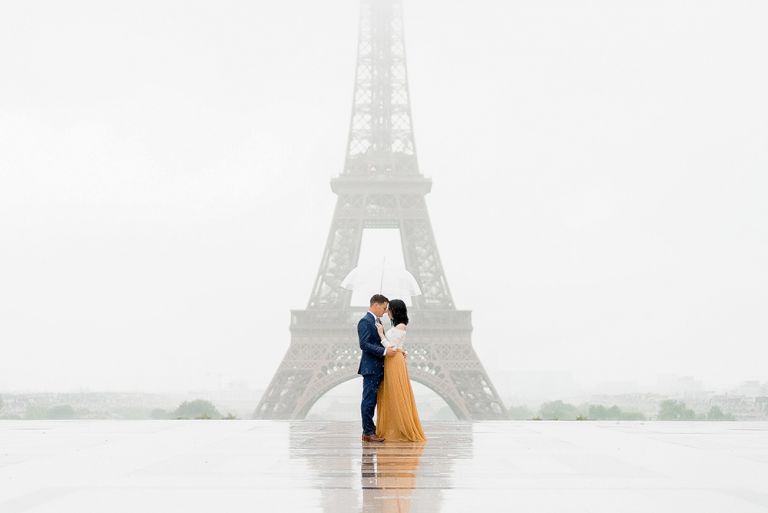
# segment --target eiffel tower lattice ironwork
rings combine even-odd
[[[418,169],[411,116],[401,2],[397,0],[362,0],[352,114],[345,165],[340,176],[331,180],[331,188],[338,198],[324,253],[307,309],[292,311],[290,347],[254,413],[256,419],[303,419],[313,404],[330,389],[356,376],[360,354],[355,326],[366,309],[351,307],[352,293],[339,286],[345,276],[358,264],[363,229],[380,228],[399,229],[405,266],[417,278],[423,295],[414,297],[410,315],[408,367],[411,378],[431,389],[444,399],[459,419],[506,419],[506,410],[471,344],[471,311],[456,310],[445,276],[434,237],[425,199],[431,188],[431,180],[423,176]]]

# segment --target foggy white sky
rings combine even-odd
[[[335,204],[328,180],[341,171],[348,129],[357,37],[357,1],[299,2],[5,2],[0,5],[0,343],[0,390],[182,390],[244,382],[255,388],[265,388],[289,345],[289,309],[306,307]],[[406,33],[413,114],[421,171],[435,181],[428,203],[447,276],[458,308],[474,310],[474,345],[491,376],[503,385],[516,373],[566,371],[586,386],[617,379],[652,382],[658,373],[693,375],[716,387],[745,379],[766,379],[768,286],[768,134],[767,3],[760,1],[501,1],[405,0]]]

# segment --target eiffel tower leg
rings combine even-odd
[[[422,308],[454,309],[454,305],[439,255],[425,201],[422,195],[420,202],[423,207],[416,210],[416,216],[401,219],[400,224],[403,251],[406,267],[414,274],[422,289],[422,295],[415,298],[415,305]]]
[[[408,330],[409,348],[408,364],[411,378],[423,384],[441,396],[449,405],[459,419],[485,420],[507,418],[507,411],[471,344],[471,312],[460,310],[419,310],[413,326]]]
[[[360,219],[343,218],[339,216],[339,211],[343,209],[342,198],[339,198],[323,256],[308,307],[309,309],[322,308],[344,309],[348,307],[351,300],[351,292],[340,287],[344,278],[355,266],[359,257],[363,225]]]
[[[362,314],[358,312],[353,314],[328,311],[316,311],[306,310],[292,312],[292,340],[288,351],[254,413],[254,418],[267,419],[303,419],[314,403],[329,390],[344,382],[358,377],[357,370],[360,358],[355,327],[356,321]]]
[[[328,357],[336,358],[335,352],[341,348],[339,359],[349,358],[349,351],[355,352],[358,344],[351,339],[346,348],[328,347],[317,339],[316,335],[335,323],[343,323],[349,318],[343,314],[339,318],[339,312],[348,312],[352,292],[341,288],[340,283],[356,264],[359,255],[362,236],[362,220],[353,218],[344,218],[341,214],[350,198],[339,198],[320,267],[307,310],[314,314],[301,316],[302,312],[294,312],[291,320],[292,342],[277,371],[260,401],[254,414],[255,418],[273,418],[282,419],[303,418],[309,408],[304,408],[307,395],[311,395],[318,385],[323,386],[322,380],[318,383],[316,374],[319,368],[335,362],[327,362]],[[349,339],[350,333],[340,333],[340,340]],[[336,324],[337,330],[341,324]]]

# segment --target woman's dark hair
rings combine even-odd
[[[409,321],[407,313],[407,308],[405,302],[398,299],[394,299],[389,302],[389,309],[392,314],[392,325],[396,326],[402,323],[403,324],[407,325]]]

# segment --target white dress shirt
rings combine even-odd
[[[377,321],[378,323],[378,319],[374,313],[369,310],[368,313],[372,316],[373,316],[375,324]],[[383,355],[386,356],[387,347],[384,347],[384,350]],[[378,335],[378,329],[377,331],[377,337]]]

